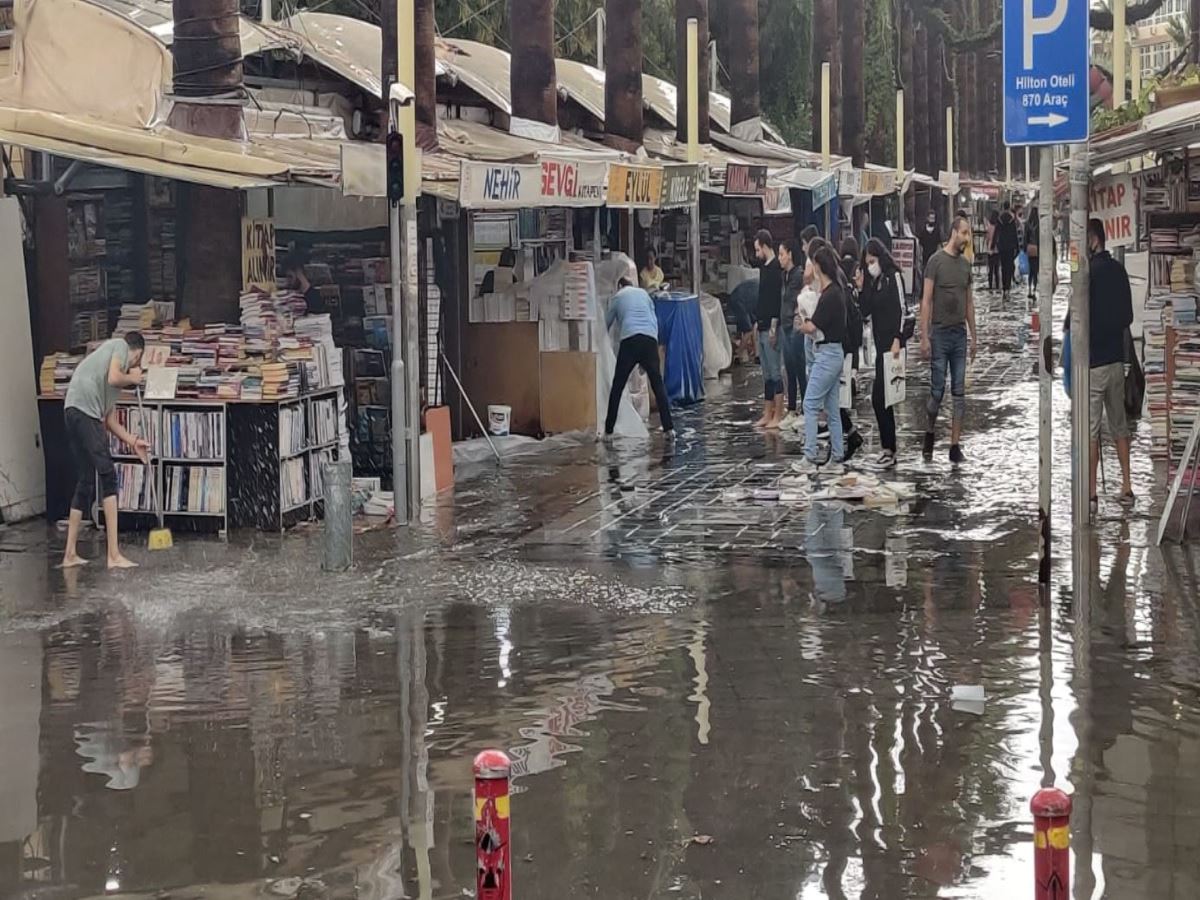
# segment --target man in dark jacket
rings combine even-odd
[[[1002,287],[1004,299],[1008,299],[1014,280],[1016,259],[1020,248],[1020,238],[1016,219],[1011,208],[1011,204],[1006,202],[1000,215],[1000,219],[996,231],[996,245],[1000,258]]]
[[[1090,464],[1090,495],[1094,513],[1097,502],[1096,480],[1100,449],[1101,418],[1107,417],[1109,430],[1116,444],[1122,473],[1122,502],[1132,502],[1134,498],[1131,485],[1130,455],[1131,433],[1125,407],[1126,334],[1133,321],[1132,294],[1128,275],[1123,265],[1106,250],[1106,236],[1101,219],[1090,219],[1087,232],[1090,261],[1089,300],[1090,320],[1089,358],[1090,376],[1089,407],[1091,445]]]

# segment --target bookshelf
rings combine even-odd
[[[149,440],[153,450],[148,469],[129,449],[110,435],[110,447],[118,472],[118,509],[134,518],[132,524],[143,528],[154,520],[151,483],[161,499],[165,520],[174,529],[227,532],[230,527],[255,527],[266,530],[283,530],[301,521],[323,515],[324,489],[320,463],[339,459],[341,432],[338,386],[283,401],[172,400],[143,402],[144,418],[133,399],[121,399],[116,412],[131,433]],[[43,424],[61,420],[61,398],[43,397]],[[92,516],[98,526],[102,521],[98,500]]]

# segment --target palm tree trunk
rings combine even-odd
[[[912,94],[911,106],[914,112],[912,126],[915,133],[915,156],[911,163],[921,173],[931,173],[931,129],[928,87],[930,74],[929,69],[929,30],[920,24],[916,28],[913,67],[913,84],[906,87],[906,92]]]
[[[812,25],[812,53],[813,69],[812,92],[812,129],[814,150],[820,150],[822,134],[821,85],[822,68],[824,63],[830,63],[831,72],[830,85],[830,140],[831,152],[841,153],[841,107],[840,100],[842,76],[838,47],[839,17],[839,0],[815,0]]]
[[[930,114],[931,156],[929,174],[936,178],[940,171],[947,168],[945,156],[945,118],[943,40],[940,35],[931,34],[928,41],[928,73],[927,98]]]
[[[677,127],[677,140],[682,143],[687,141],[687,21],[691,18],[697,19],[699,27],[699,76],[698,80],[699,140],[702,144],[709,143],[709,49],[708,0],[676,0],[676,41]]]
[[[512,116],[551,125],[557,125],[557,93],[554,32],[554,0],[511,0],[510,39],[511,48],[510,85]]]
[[[605,126],[607,134],[630,143],[635,147],[642,145],[644,132],[642,77],[642,0],[606,0],[605,33]]]
[[[751,140],[761,139],[760,70],[758,0],[731,0],[722,6],[726,21],[723,33],[727,35],[728,52],[724,53],[730,77],[732,108],[731,123],[741,136]]]
[[[906,167],[912,165],[915,153],[915,130],[913,126],[914,94],[915,96],[914,70],[915,62],[914,19],[911,7],[906,2],[902,8],[900,28],[900,77],[901,87],[905,90],[904,101],[905,139],[904,151]]]
[[[864,77],[864,50],[866,42],[865,15],[865,0],[848,0],[840,5],[843,119],[842,124],[842,144],[844,152],[851,157],[854,166],[861,167],[865,164],[866,105]]]
[[[432,131],[432,139],[436,144],[436,92],[435,25],[434,0],[415,0],[414,8],[415,62],[416,83],[414,87],[416,98],[416,118],[419,125],[428,126]]]
[[[1191,0],[1189,8],[1190,52],[1190,59],[1192,64],[1200,65],[1200,0]]]

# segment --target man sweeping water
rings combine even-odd
[[[99,477],[107,541],[107,564],[110,569],[136,567],[120,551],[118,541],[117,479],[109,446],[108,433],[113,434],[147,464],[150,445],[145,439],[136,437],[123,427],[116,416],[115,404],[122,389],[142,385],[143,374],[139,366],[144,348],[144,339],[140,333],[130,332],[124,336],[107,340],[90,353],[76,369],[70,381],[64,404],[65,429],[78,477],[69,515],[66,545],[62,563],[63,568],[84,565],[87,561],[77,554],[77,541],[84,511],[90,511]]]

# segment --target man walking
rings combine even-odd
[[[606,328],[611,330],[615,321],[620,323],[620,342],[609,399],[605,425],[605,439],[612,437],[618,415],[621,396],[634,367],[640,365],[647,376],[655,398],[664,434],[670,440],[674,435],[670,405],[660,368],[658,345],[658,324],[653,302],[646,290],[636,286],[638,272],[631,262],[628,273],[619,282],[619,289],[610,302],[606,316]]]
[[[1020,238],[1016,219],[1012,211],[1010,203],[1006,202],[1000,215],[1000,220],[997,229],[996,242],[997,250],[1000,256],[1001,275],[1003,298],[1007,300],[1014,281],[1016,260],[1020,247]]]
[[[764,405],[762,417],[755,423],[756,428],[779,429],[784,418],[784,386],[782,378],[782,350],[779,332],[779,323],[783,286],[783,271],[776,254],[772,236],[768,230],[757,231],[754,241],[756,256],[760,264],[757,322],[759,341],[759,353],[764,384]]]
[[[82,566],[88,561],[78,555],[77,542],[83,515],[91,509],[99,476],[107,543],[107,565],[109,569],[130,568],[137,566],[121,554],[118,541],[118,485],[108,439],[109,432],[131,449],[144,463],[148,462],[149,443],[126,430],[117,419],[114,407],[122,388],[139,386],[144,380],[139,366],[145,342],[139,332],[129,332],[123,337],[112,338],[102,343],[83,360],[72,375],[64,403],[65,431],[76,469],[77,481],[69,513],[67,535],[62,568]]]
[[[1130,457],[1131,435],[1125,403],[1126,334],[1133,321],[1132,294],[1127,270],[1106,250],[1106,237],[1102,220],[1089,219],[1087,235],[1091,272],[1089,284],[1090,333],[1089,340],[1090,389],[1089,393],[1090,441],[1090,468],[1089,479],[1092,514],[1097,510],[1097,473],[1100,451],[1101,416],[1107,417],[1109,430],[1116,444],[1122,475],[1121,502],[1132,503],[1135,498],[1132,490]]]
[[[965,406],[965,382],[968,354],[974,359],[977,340],[971,266],[964,255],[964,249],[973,238],[968,220],[960,216],[954,221],[948,243],[931,258],[926,268],[921,313],[921,353],[931,360],[930,398],[927,405],[928,421],[923,450],[925,461],[933,458],[937,417],[945,394],[947,369],[950,374],[953,411],[950,459],[955,465],[966,461],[960,445]]]

